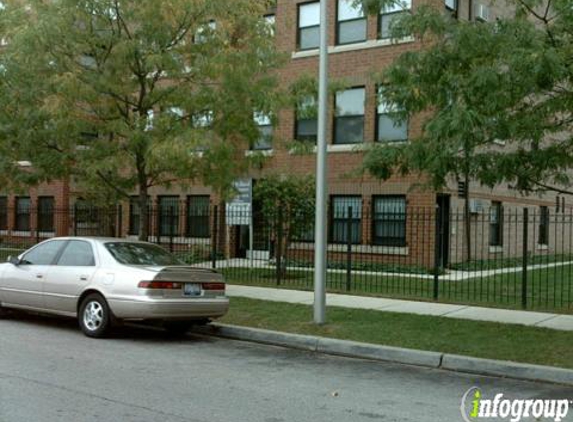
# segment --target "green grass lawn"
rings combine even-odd
[[[467,304],[514,309],[521,309],[522,299],[522,272],[517,272],[485,277],[480,277],[463,280],[445,280],[440,277],[438,300],[442,302]],[[374,275],[353,273],[348,291],[346,274],[329,272],[327,278],[327,288],[329,292],[348,293],[356,295],[378,296],[404,299],[433,300],[434,279],[408,276],[403,274],[389,275],[378,274]],[[529,271],[527,285],[527,309],[542,311],[557,311],[561,313],[573,313],[573,264]],[[229,283],[236,284],[306,290],[312,290],[314,272],[301,270],[289,270],[287,278],[277,285],[275,269],[226,268],[221,270]]]
[[[229,313],[219,322],[286,332],[312,335],[416,349],[458,354],[484,358],[504,360],[569,368],[573,368],[573,332],[568,332],[515,325],[452,319],[448,318],[331,307],[327,309],[327,325],[319,326],[312,323],[312,306],[273,302],[232,297]]]

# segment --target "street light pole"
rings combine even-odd
[[[326,275],[327,253],[326,223],[327,219],[327,154],[326,131],[328,114],[328,41],[327,37],[328,31],[328,0],[320,0],[320,41],[318,115],[317,154],[316,183],[316,205],[315,228],[315,257],[314,292],[314,323],[324,325],[326,317]]]

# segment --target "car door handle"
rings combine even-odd
[[[37,273],[36,278],[41,279],[43,278],[43,275],[42,274],[38,274]]]
[[[86,275],[81,275],[80,278],[81,281],[86,281],[88,280],[88,276]]]

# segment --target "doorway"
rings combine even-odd
[[[437,244],[438,260],[440,267],[445,268],[449,265],[450,251],[450,207],[451,199],[450,195],[444,194],[438,194],[436,203],[437,207],[437,213],[438,235],[437,239],[438,245]]]

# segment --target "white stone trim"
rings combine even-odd
[[[399,40],[385,39],[368,40],[363,42],[343,45],[329,46],[328,51],[329,54],[335,54],[362,50],[397,45],[414,42],[416,40],[412,35]],[[292,52],[291,59],[299,59],[319,56],[319,49],[313,49],[311,50],[297,51]]]

